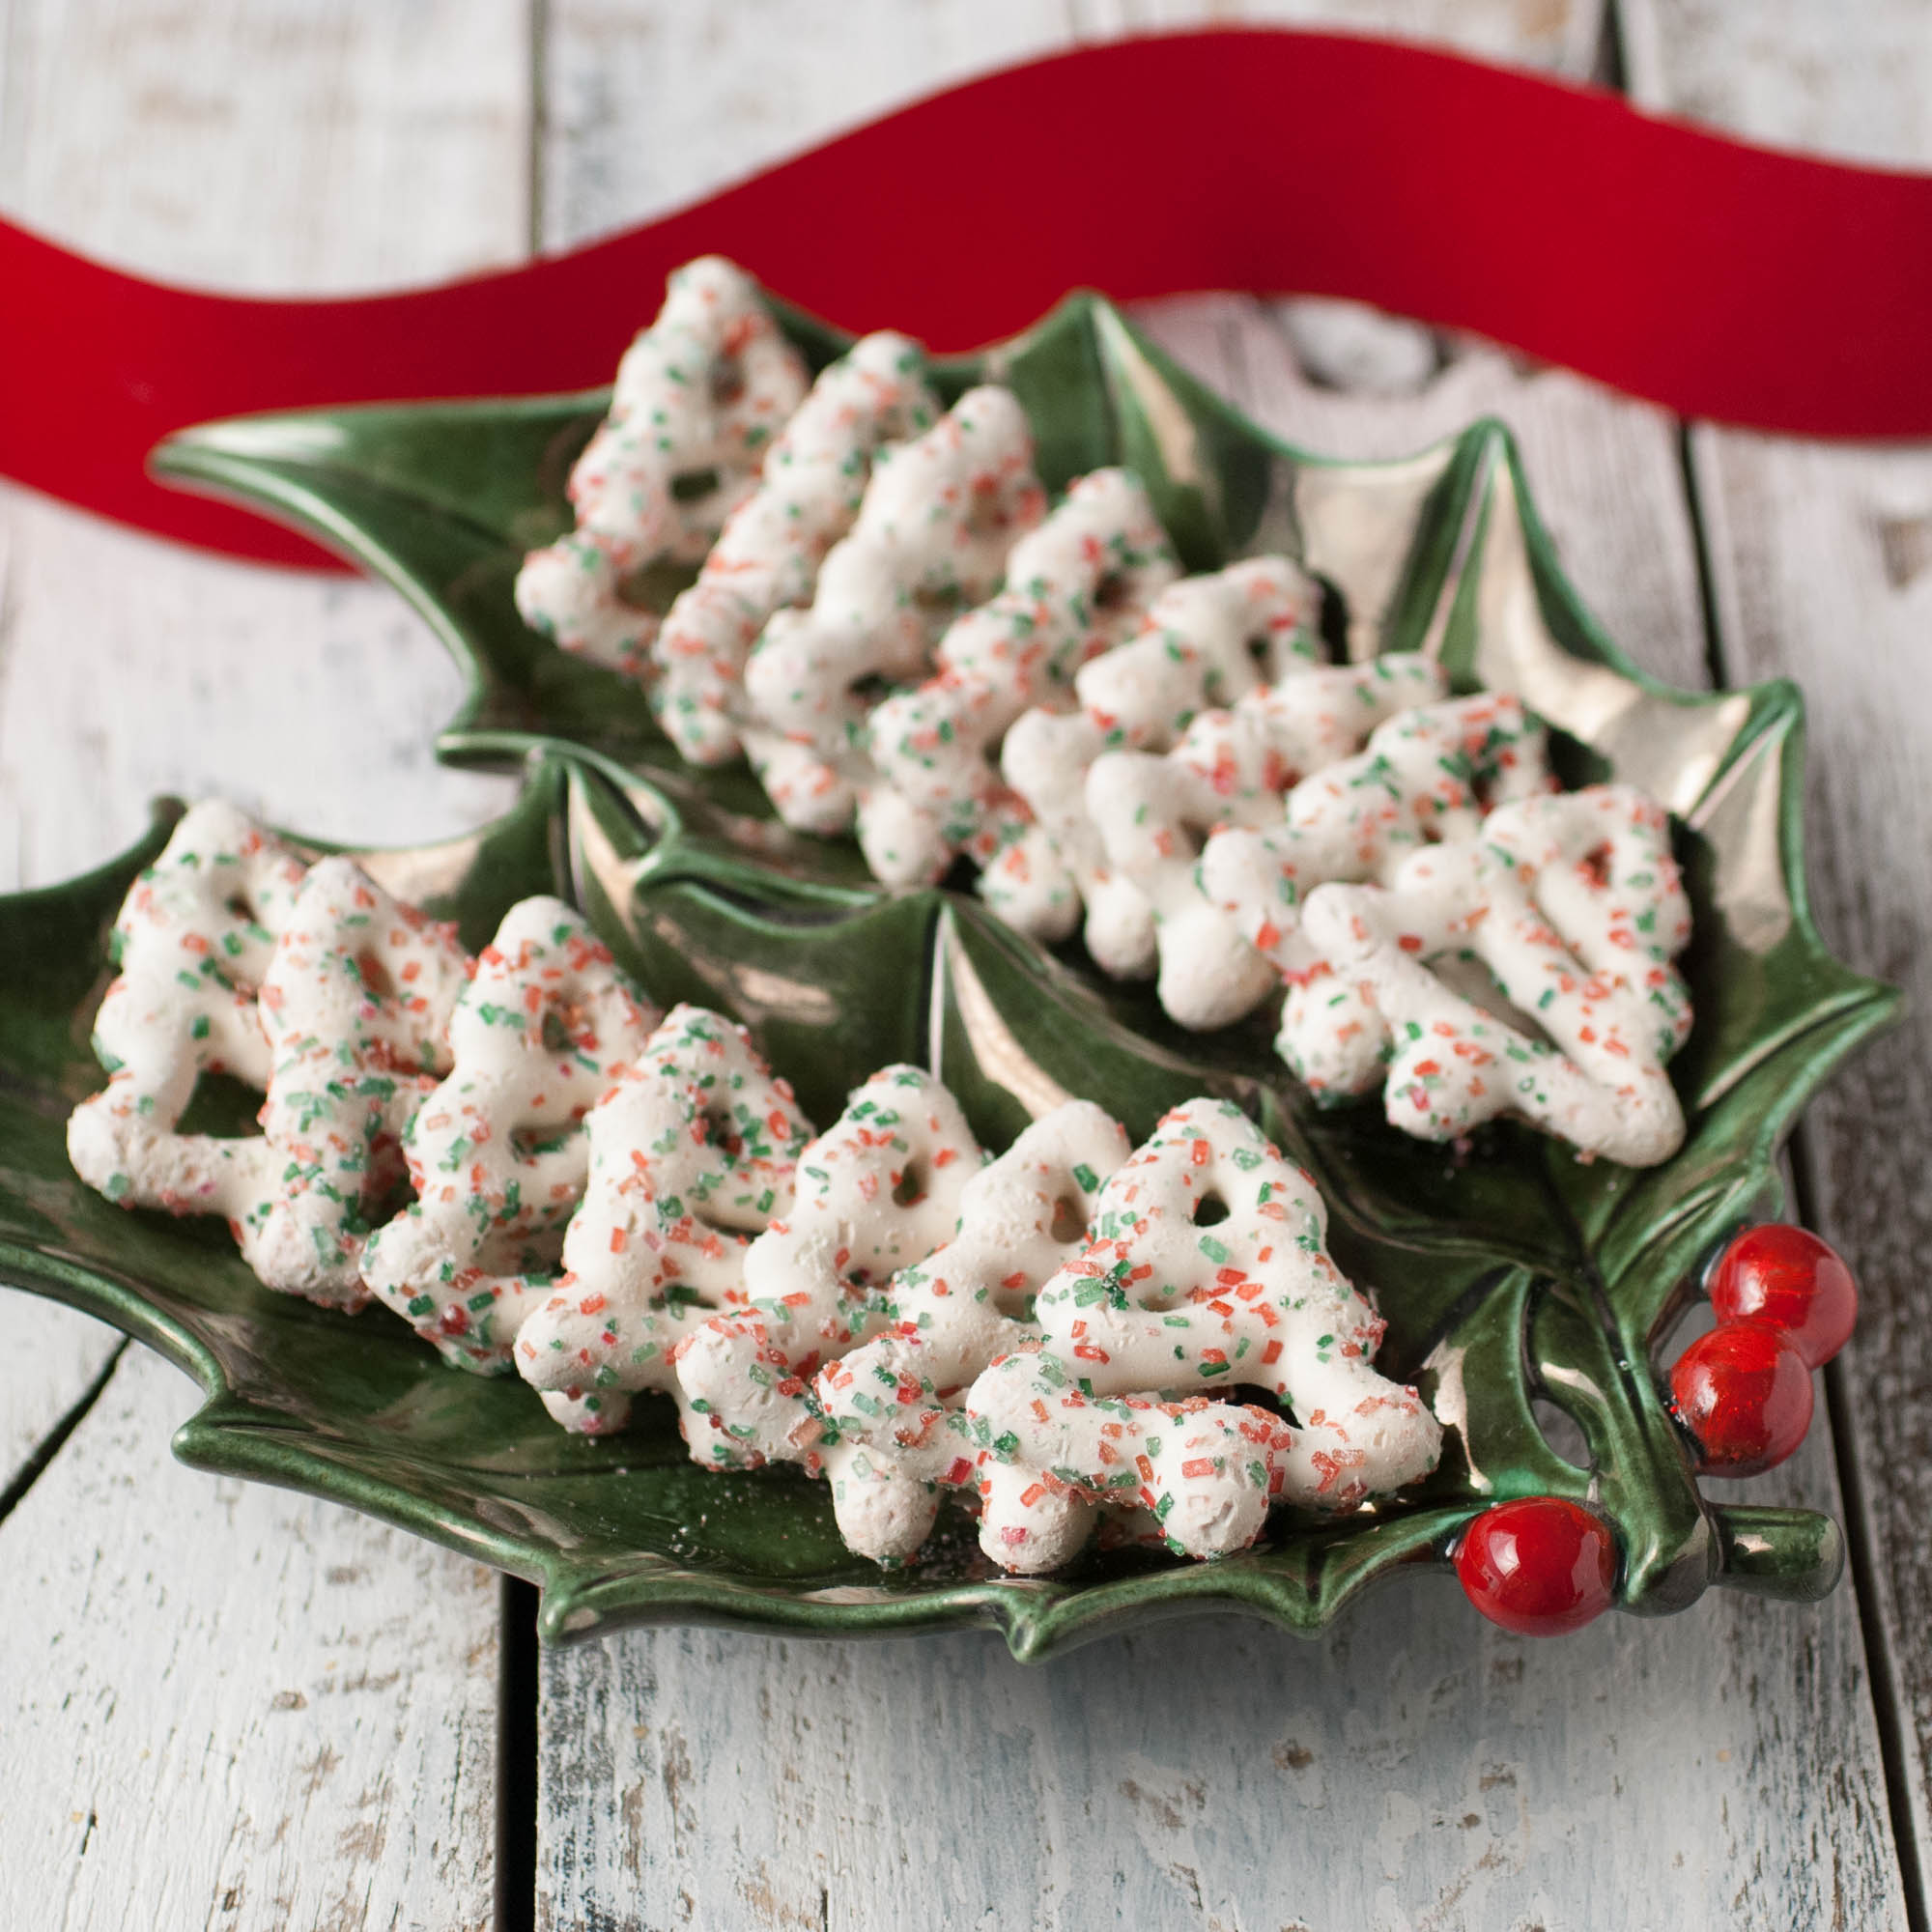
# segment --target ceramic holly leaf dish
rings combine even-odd
[[[635,682],[559,650],[526,628],[513,606],[513,582],[525,552],[571,528],[564,481],[610,400],[598,391],[567,396],[254,416],[188,431],[160,445],[153,464],[164,477],[248,502],[296,523],[404,592],[453,654],[469,685],[464,704],[438,740],[440,755],[463,763],[500,763],[539,742],[559,739],[599,751],[652,781],[692,823],[710,827],[768,862],[838,883],[866,880],[853,846],[796,838],[781,829],[745,766],[701,772],[679,761]],[[1187,565],[1202,569],[1247,549],[1304,546],[1278,447],[1176,370],[1101,298],[1078,295],[1014,342],[934,365],[933,387],[949,404],[979,381],[999,380],[1020,396],[1037,437],[1037,470],[1052,489],[1095,467],[1125,461],[1145,478]],[[1405,526],[1400,554],[1332,558],[1335,582],[1348,581],[1363,639],[1386,621],[1417,633],[1445,572],[1470,453],[1452,448],[1366,483],[1378,526]],[[851,338],[780,304],[782,323],[814,372],[845,351]],[[645,601],[665,607],[695,572],[653,572]],[[1411,561],[1406,526],[1425,500],[1433,506],[1430,536]],[[1361,551],[1366,532],[1341,531],[1343,550]],[[1309,498],[1318,526],[1327,513]]]
[[[1671,1414],[1658,1354],[1710,1256],[1775,1194],[1774,1154],[1806,1097],[1891,1011],[1892,994],[1832,961],[1808,918],[1800,845],[1802,707],[1788,686],[1712,695],[1670,693],[1636,672],[1592,622],[1558,570],[1505,430],[1487,422],[1405,463],[1351,466],[1307,458],[1241,420],[1094,298],[1078,297],[1016,341],[942,367],[948,396],[989,373],[1010,384],[1030,412],[1050,486],[1108,461],[1136,468],[1189,566],[1287,549],[1328,586],[1326,639],[1338,654],[1426,648],[1461,687],[1513,689],[1552,724],[1566,779],[1628,779],[1671,808],[1695,919],[1687,975],[1697,1024],[1671,1070],[1690,1126],[1682,1151],[1652,1171],[1588,1163],[1524,1127],[1491,1125],[1457,1151],[1404,1138],[1373,1104],[1317,1108],[1271,1054],[1272,1015],[1205,1037],[1172,1028],[1147,990],[1105,981],[1073,944],[1053,957],[1005,930],[970,895],[877,889],[850,845],[782,833],[746,771],[692,773],[676,761],[633,685],[554,650],[518,621],[509,590],[522,553],[568,526],[562,479],[605,405],[602,394],[249,419],[189,433],[159,452],[164,470],[291,517],[399,585],[467,668],[470,694],[442,749],[465,759],[548,750],[573,894],[659,1000],[694,996],[740,1014],[821,1122],[854,1082],[892,1057],[924,1060],[957,1085],[978,1132],[994,1147],[1064,1093],[1099,1099],[1139,1135],[1172,1100],[1205,1090],[1235,1096],[1316,1177],[1331,1206],[1333,1251],[1389,1320],[1380,1366],[1417,1379],[1450,1432],[1442,1466],[1415,1494],[1327,1525],[1283,1520],[1264,1548],[1200,1569],[1116,1555],[1051,1582],[997,1581],[959,1538],[890,1578],[842,1559],[817,1492],[785,1474],[700,1479],[683,1466],[660,1416],[619,1444],[528,1444],[550,1472],[631,1469],[626,1539],[584,1530],[528,1462],[518,1463],[522,1515],[492,1491],[479,1536],[463,1506],[482,1461],[436,1476],[434,1510],[369,1492],[359,1499],[547,1580],[550,1629],[630,1615],[698,1615],[850,1629],[991,1619],[1026,1656],[1177,1602],[1243,1604],[1306,1631],[1392,1566],[1447,1561],[1477,1512],[1510,1498],[1577,1506],[1614,1532],[1613,1596],[1633,1610],[1679,1608],[1713,1581],[1802,1598],[1829,1589],[1839,1564],[1835,1528],[1821,1516],[1712,1503],[1698,1489],[1690,1438]],[[423,1371],[440,1426],[522,1393]],[[1556,1454],[1536,1419],[1540,1403],[1565,1409],[1587,1443],[1584,1467]],[[843,346],[834,333],[789,313],[784,321],[816,367]],[[242,1439],[212,1427],[187,1444]]]
[[[1776,1019],[1702,1067],[1691,1157],[1644,1179],[1640,1229],[1559,1168],[1567,1157],[1526,1135],[1493,1135],[1454,1172],[1360,1121],[1311,1113],[1251,1044],[1132,1031],[1078,973],[1006,931],[975,901],[937,892],[869,899],[771,875],[758,891],[668,837],[650,792],[583,761],[539,760],[514,811],[484,833],[439,848],[357,855],[388,888],[456,921],[474,947],[515,898],[542,890],[572,896],[656,999],[698,998],[737,1013],[820,1122],[881,1062],[913,1059],[949,1082],[983,1142],[996,1148],[1072,1092],[1095,1097],[1141,1136],[1171,1104],[1204,1091],[1235,1098],[1321,1176],[1335,1205],[1334,1250],[1389,1317],[1382,1363],[1418,1380],[1450,1430],[1442,1468],[1415,1492],[1338,1521],[1278,1518],[1264,1546],[1214,1565],[1095,1552],[1064,1577],[1019,1580],[993,1572],[960,1518],[907,1570],[888,1574],[850,1556],[838,1539],[825,1488],[784,1468],[720,1475],[689,1463],[668,1404],[642,1403],[630,1432],[598,1439],[564,1435],[521,1380],[477,1378],[445,1366],[380,1307],[352,1317],[264,1291],[235,1257],[219,1225],[117,1209],[82,1186],[65,1162],[66,1112],[102,1080],[86,1041],[106,977],[105,935],[128,882],[165,838],[165,819],[137,850],[88,878],[0,905],[0,1274],[99,1314],[171,1355],[204,1384],[208,1405],[178,1434],[176,1451],[194,1465],[288,1484],[361,1507],[543,1583],[545,1630],[558,1635],[635,1619],[700,1619],[835,1633],[994,1623],[1022,1657],[1182,1607],[1243,1607],[1310,1633],[1375,1578],[1400,1567],[1447,1563],[1469,1520],[1501,1497],[1580,1501],[1622,1554],[1615,1591],[1634,1609],[1675,1608],[1712,1580],[1805,1599],[1830,1588],[1840,1561],[1834,1525],[1810,1512],[1714,1505],[1701,1496],[1642,1338],[1699,1257],[1763,1189],[1776,1134],[1822,1067],[1883,1010],[1882,998],[1813,957],[1802,998],[1754,993]],[[1553,1396],[1583,1424],[1593,1467],[1570,1465],[1546,1441],[1533,1406]],[[1775,714],[1726,792],[1789,779]],[[220,1093],[197,1096],[200,1127],[241,1132],[247,1111]],[[1723,875],[1722,817],[1700,833]]]

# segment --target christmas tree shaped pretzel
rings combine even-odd
[[[784,1081],[775,1078],[742,1028],[707,1009],[675,1007],[649,1040],[637,1065],[585,1117],[589,1168],[584,1195],[566,1231],[556,1292],[526,1320],[517,1336],[516,1365],[565,1427],[592,1435],[622,1428],[637,1390],[678,1390],[670,1356],[677,1343],[715,1314],[745,1301],[744,1260],[751,1237],[788,1213],[798,1156],[812,1132]]]
[[[582,1119],[642,1049],[659,1015],[632,995],[605,947],[572,909],[553,897],[532,897],[511,908],[455,1009],[447,1031],[452,1071],[417,1109],[405,1135],[405,1155],[419,1199],[371,1237],[362,1256],[365,1280],[375,1293],[456,1365],[483,1372],[506,1371],[521,1323],[551,1293],[562,1231],[582,1193],[589,1158]]]
[[[1169,1505],[1162,1528],[1193,1553],[1225,1553],[1228,1524],[1259,1525],[1250,1492],[1305,1508],[1342,1511],[1426,1474],[1439,1456],[1440,1429],[1413,1390],[1388,1381],[1370,1366],[1383,1324],[1336,1269],[1325,1249],[1326,1208],[1309,1176],[1283,1159],[1233,1103],[1200,1098],[1173,1111],[1101,1190],[1090,1246],[1044,1286],[1035,1305],[1043,1344],[989,1369],[965,1405],[980,1450],[983,1546],[996,1559],[1034,1569],[1062,1561],[1102,1502],[1131,1492],[1159,1513],[1162,1487],[1113,1447],[1091,1412],[1095,1401],[1198,1396],[1247,1384],[1266,1389],[1292,1409],[1286,1433],[1265,1410],[1245,1420],[1263,1453],[1244,1462],[1221,1452],[1188,1458],[1165,1478],[1164,1491],[1185,1500]],[[1238,1412],[1201,1425],[1249,1441]]]
[[[823,1426],[811,1398],[810,1380],[821,1365],[867,1340],[885,1321],[885,1285],[896,1271],[934,1253],[957,1229],[965,1185],[982,1165],[982,1153],[954,1097],[929,1072],[903,1065],[885,1067],[854,1092],[838,1121],[799,1154],[793,1207],[746,1249],[743,1281],[746,1314],[712,1318],[677,1346],[675,1364],[693,1459],[706,1465],[754,1466],[766,1461],[792,1459],[815,1470]]]
[[[672,272],[661,314],[633,343],[619,365],[609,413],[577,460],[567,487],[577,519],[574,531],[526,556],[516,582],[516,606],[527,625],[566,649],[626,673],[642,676],[658,617],[624,597],[625,579],[656,562],[696,563],[753,484],[770,442],[807,391],[804,362],[778,329],[753,281],[723,258],[705,256]]]
[[[995,1358],[1038,1336],[1029,1319],[1035,1293],[1068,1259],[1082,1251],[1099,1189],[1128,1153],[1128,1140],[1121,1125],[1091,1102],[1073,1100],[1034,1122],[1006,1152],[974,1175],[961,1193],[959,1233],[949,1243],[892,1277],[882,1313],[888,1330],[820,1371],[814,1390],[827,1427],[820,1447],[841,1535],[851,1548],[881,1562],[902,1562],[915,1554],[931,1530],[943,1487],[959,1488],[973,1479],[976,1457],[959,1405],[966,1387]]]

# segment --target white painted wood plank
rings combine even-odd
[[[1932,14],[1918,0],[1862,0],[1853,9],[1826,0],[1753,0],[1745,8],[1719,0],[1621,0],[1618,9],[1628,83],[1638,101],[1774,146],[1882,164],[1921,166],[1932,153]]]
[[[1860,1328],[1844,1357],[1837,1389],[1873,1562],[1869,1593],[1887,1672],[1900,1758],[1899,1791],[1922,1875],[1932,1871],[1932,1650],[1924,1616],[1932,1587],[1932,1345],[1923,1317],[1922,1265],[1932,1230],[1924,1181],[1932,1103],[1932,699],[1925,674],[1932,617],[1932,446],[1872,451],[1698,427],[1692,433],[1693,468],[1707,532],[1721,649],[1732,677],[1795,676],[1808,709],[1807,836],[1813,902],[1828,937],[1842,955],[1903,985],[1909,998],[1903,1029],[1854,1065],[1810,1111],[1804,1136],[1818,1223],[1858,1269],[1864,1295]],[[1677,0],[1645,0],[1630,7],[1633,86],[1649,104],[1690,111],[1766,139],[1825,148],[1893,165],[1932,165],[1932,16],[1912,4],[1839,10],[1780,3],[1738,14]]]
[[[996,68],[1088,41],[1215,22],[1279,22],[1430,40],[1484,56],[1581,74],[1592,70],[1601,37],[1604,0],[1065,0],[1058,6],[1020,0],[755,0],[730,7],[692,7],[675,0],[553,0],[546,13],[542,244],[558,249],[647,219],[914,99]]]
[[[90,254],[166,280],[266,293],[364,290],[424,281],[522,258],[527,239],[529,95],[527,0],[412,0],[408,6],[316,6],[309,0],[205,0],[190,8],[139,0],[17,0],[7,8],[0,44],[0,213]]]
[[[112,1358],[121,1340],[117,1332],[91,1318],[34,1294],[0,1288],[0,1321],[9,1339],[9,1366],[0,1376],[0,1500],[15,1490],[54,1431],[85,1397]]]
[[[155,0],[22,0],[7,9],[0,59],[0,212],[84,251],[168,279],[250,291],[319,292],[423,281],[520,258],[528,236],[529,31],[526,0],[438,0],[318,9],[301,0],[238,0],[188,10]],[[220,791],[323,836],[405,842],[466,829],[502,808],[506,785],[435,767],[428,741],[456,705],[460,683],[440,646],[386,588],[225,563],[121,531],[17,490],[0,490],[0,888],[48,882],[97,863],[140,834],[153,794]]]
[[[661,213],[849,127],[981,71],[1054,50],[1068,39],[1062,10],[1034,0],[950,0],[911,7],[895,0],[761,0],[733,7],[692,7],[675,0],[552,0],[546,40],[542,243],[556,249]]]
[[[1314,1644],[1235,1618],[1176,1623],[1031,1669],[1013,1664],[995,1636],[837,1645],[698,1632],[636,1633],[544,1657],[539,1927],[630,1932],[685,1926],[871,1928],[909,1924],[1083,1932],[1091,1928],[1430,1928],[1867,1925],[1901,1923],[1875,1755],[1843,1755],[1844,1712],[1865,1696],[1855,1606],[1846,1593],[1817,1611],[1715,1595],[1674,1621],[1607,1618],[1574,1639],[1537,1645],[1484,1625],[1446,1579],[1401,1579]],[[1809,1445],[1781,1491],[1830,1500],[1829,1448]]]
[[[461,677],[426,625],[384,585],[222,561],[103,524],[26,492],[0,485],[0,889],[56,882],[123,850],[146,830],[154,796],[220,794],[307,834],[353,842],[411,844],[463,831],[499,812],[515,789],[510,780],[447,771],[435,763],[431,742],[461,697]]]
[[[443,1926],[488,1923],[494,1869],[497,1584],[485,1572],[343,1512],[178,1469],[167,1441],[194,1398],[173,1372],[137,1350],[0,1528],[11,1627],[0,1666],[8,1768],[0,1797],[0,1922],[89,1924]],[[158,274],[235,288],[338,289],[426,278],[518,258],[528,240],[529,16],[521,0],[310,6],[291,0],[184,9],[165,0],[18,0],[7,11],[0,88],[0,209],[63,241]],[[338,838],[412,840],[471,824],[497,810],[508,785],[434,771],[427,740],[458,694],[441,650],[385,589],[217,562],[119,531],[15,491],[0,496],[0,880],[42,882],[99,861],[143,829],[152,792],[224,790],[284,821]],[[9,1360],[7,1409],[38,1400]]]
[[[313,8],[296,0],[240,0],[187,11],[152,0],[24,0],[8,10],[0,69],[0,212],[94,255],[170,279],[274,293],[371,288],[518,260],[527,242],[529,30],[525,0],[424,0],[411,7]],[[43,884],[101,861],[140,834],[156,792],[220,792],[327,837],[409,841],[466,829],[500,809],[506,785],[435,768],[428,741],[457,703],[458,678],[440,646],[386,588],[225,563],[121,531],[20,491],[0,491],[0,887]]]
[[[1595,64],[1605,8],[1599,0],[1070,0],[1070,14],[1083,37],[1094,38],[1225,22],[1274,23],[1434,43],[1497,63],[1584,75]]]
[[[498,1586],[489,1571],[343,1509],[173,1465],[164,1445],[199,1400],[190,1384],[157,1357],[136,1348],[118,1366],[99,1401],[0,1530],[0,1565],[7,1575],[8,1637],[0,1652],[7,1773],[0,1784],[0,1923],[30,1932],[52,1926],[371,1927],[482,1928],[491,1924]]]

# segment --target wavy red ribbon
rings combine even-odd
[[[952,350],[1015,332],[1076,285],[1126,299],[1220,287],[1347,296],[1497,339],[1687,414],[1830,438],[1932,437],[1932,179],[1782,156],[1634,112],[1612,96],[1381,41],[1243,29],[1144,39],[1084,48],[978,79],[896,112],[675,213],[573,254],[429,290],[369,298],[263,301],[184,291],[116,272],[0,223],[0,471],[105,517],[258,560],[318,564],[322,553],[242,511],[164,491],[145,475],[146,452],[169,431],[221,414],[371,400],[543,392],[604,383],[673,265],[703,251],[727,253],[796,302],[855,329],[891,324]]]

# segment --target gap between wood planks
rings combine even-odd
[[[98,1402],[131,1342],[123,1336],[86,1388],[26,1458],[11,1481],[0,1492],[0,1523],[5,1521]]]
[[[495,1905],[496,1932],[535,1932],[538,1832],[539,1706],[538,1589],[507,1574],[500,1577],[500,1609],[497,1785]]]

